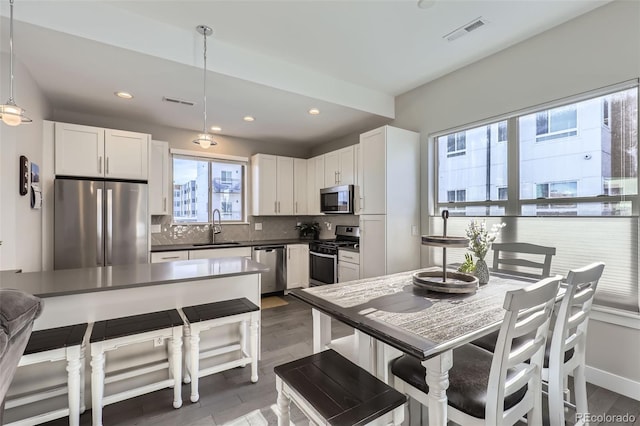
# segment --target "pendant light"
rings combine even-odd
[[[24,110],[18,106],[16,104],[14,100],[14,92],[13,57],[13,0],[10,0],[10,35],[9,39],[10,53],[10,96],[7,102],[0,106],[0,117],[4,123],[10,126],[17,126],[24,123],[24,125],[33,121],[24,115]]]
[[[212,28],[204,25],[198,25],[196,28],[197,32],[203,35],[204,43],[204,51],[203,96],[203,112],[204,117],[203,130],[202,134],[198,135],[197,139],[193,140],[193,143],[200,145],[202,148],[206,149],[213,145],[218,144],[213,139],[212,135],[208,133],[207,126],[207,115],[206,92],[206,80],[207,68],[206,64],[207,52],[207,37],[213,33]]]

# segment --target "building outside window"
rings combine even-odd
[[[574,136],[577,134],[577,114],[576,105],[574,104],[539,112],[535,114],[536,124],[536,141],[540,142],[549,140]]]
[[[461,132],[453,134],[447,135],[447,156],[450,157],[465,155],[466,151],[466,136],[465,132]]]
[[[495,215],[504,214],[504,207],[498,204],[485,206],[485,202],[492,200],[498,192],[499,187],[506,191],[507,185],[507,144],[501,142],[501,137],[506,137],[507,131],[507,120],[468,129],[463,132],[452,133],[437,137],[438,163],[438,203],[446,206],[452,215],[486,214]],[[450,156],[451,138],[461,134],[465,134],[465,156]],[[458,207],[459,203],[476,204],[466,207]]]
[[[173,219],[175,223],[210,223],[212,219],[212,213],[214,209],[220,210],[222,220],[229,223],[246,221],[245,193],[246,189],[245,179],[246,163],[195,157],[173,156],[174,205]]]
[[[478,216],[498,216],[506,214],[526,216],[568,215],[595,216],[638,214],[637,197],[638,86],[588,98],[569,104],[511,116],[504,120],[461,130],[435,137],[437,153],[437,204],[438,210],[455,208],[455,215]],[[465,134],[465,156],[451,156],[452,141],[460,134]],[[466,198],[463,202],[456,197],[449,197],[449,192],[466,188]],[[517,188],[518,199],[507,199],[510,186]],[[516,140],[500,143],[510,135],[508,130],[512,125],[515,130],[512,136]],[[553,203],[539,201],[545,199],[554,199]]]

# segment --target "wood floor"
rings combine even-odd
[[[189,402],[189,385],[183,387],[183,406],[179,409],[172,409],[172,389],[166,389],[104,407],[103,415],[104,425],[206,426],[226,424],[237,425],[277,425],[277,419],[273,409],[276,399],[274,366],[312,353],[312,324],[310,308],[301,302],[285,296],[288,305],[262,310],[262,358],[260,362],[258,384],[250,383],[250,368],[239,368],[200,379],[200,400],[196,403]],[[640,426],[640,402],[589,384],[589,406],[592,414],[629,414],[635,416],[635,421],[626,425]],[[349,328],[339,323],[333,322],[334,337],[341,337],[350,332]],[[292,404],[292,423],[299,425],[309,423]],[[87,410],[81,417],[81,425],[91,425],[91,411]],[[60,426],[69,424],[66,418],[46,423],[50,426]],[[602,422],[591,425],[619,425],[625,423]]]

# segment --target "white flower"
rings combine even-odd
[[[492,244],[499,234],[501,229],[506,225],[503,223],[492,225],[490,232],[487,229],[486,221],[479,222],[472,219],[469,224],[466,230],[466,235],[469,240],[468,250],[469,250],[479,259],[484,259]]]

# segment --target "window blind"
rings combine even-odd
[[[597,290],[594,304],[640,313],[638,289],[638,239],[639,217],[506,217],[502,218],[490,217],[480,217],[475,220],[486,220],[489,227],[493,224],[502,222],[506,224],[496,242],[523,242],[556,247],[556,254],[552,260],[551,273],[566,276],[569,270],[579,268],[593,262],[600,261],[605,262],[605,268]],[[470,217],[453,217],[448,220],[448,236],[464,236]],[[467,249],[447,249],[447,258],[449,263],[462,263]],[[430,217],[429,224],[430,234],[441,235],[443,220],[439,217]],[[430,248],[429,255],[432,264],[442,264],[442,250]],[[485,260],[490,266],[493,262],[491,249]]]

